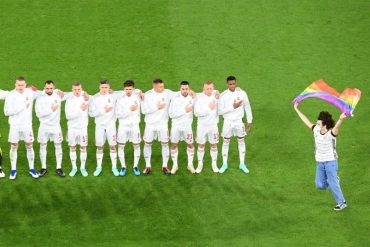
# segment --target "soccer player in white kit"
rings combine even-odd
[[[10,151],[11,173],[9,178],[13,180],[16,178],[17,173],[16,169],[18,144],[22,139],[25,143],[27,155],[27,159],[29,164],[29,173],[34,178],[38,178],[39,175],[34,168],[34,158],[35,156],[33,146],[34,136],[32,126],[32,111],[34,99],[38,96],[39,92],[26,87],[26,83],[25,78],[20,76],[16,80],[15,89],[6,94],[4,109],[4,114],[9,117],[10,130],[9,133],[9,141],[11,146]]]
[[[89,109],[89,115],[95,118],[95,142],[97,147],[96,154],[97,163],[97,167],[94,173],[94,176],[99,176],[102,171],[103,149],[105,143],[107,140],[109,145],[110,151],[110,156],[112,164],[112,172],[115,176],[119,176],[119,172],[117,168],[117,152],[116,147],[117,143],[116,136],[117,135],[116,126],[115,105],[117,98],[120,95],[117,93],[110,93],[110,86],[108,80],[102,80],[100,83],[100,92],[96,95],[93,98],[90,102]]]
[[[80,82],[74,82],[72,85],[72,95],[67,98],[65,106],[65,113],[68,127],[67,138],[70,150],[70,157],[72,165],[72,169],[69,175],[73,177],[75,176],[78,170],[77,167],[77,159],[76,146],[80,144],[80,159],[81,163],[80,170],[81,174],[85,177],[88,176],[85,165],[86,165],[87,154],[88,136],[88,113],[89,97],[86,93],[82,91],[82,86]]]
[[[171,137],[171,157],[173,162],[173,166],[171,170],[171,174],[175,174],[178,169],[178,143],[183,140],[187,143],[188,169],[191,173],[196,173],[193,165],[194,151],[192,124],[193,120],[193,110],[194,100],[192,96],[190,91],[189,82],[183,80],[180,84],[180,93],[171,99],[169,110],[169,115],[172,120]]]
[[[224,173],[228,168],[228,164],[227,162],[228,158],[229,146],[231,137],[236,136],[238,144],[239,156],[240,163],[239,164],[239,169],[246,173],[249,173],[249,169],[247,167],[245,163],[245,159],[246,147],[244,139],[247,133],[251,130],[253,117],[249,100],[247,93],[238,87],[237,86],[236,78],[233,76],[229,76],[226,80],[228,89],[222,93],[219,102],[219,114],[223,116],[224,120],[222,132],[223,141],[222,150],[223,164],[220,169],[220,173]],[[245,124],[242,122],[245,114],[247,118],[247,123]]]
[[[213,172],[218,173],[217,160],[218,153],[217,146],[219,139],[219,135],[218,126],[219,118],[218,111],[217,107],[218,101],[216,94],[214,90],[214,85],[212,81],[205,81],[203,88],[203,92],[198,94],[196,100],[195,99],[194,112],[195,116],[198,118],[197,125],[197,134],[196,141],[198,144],[198,150],[197,154],[198,158],[198,166],[195,173],[200,173],[203,168],[203,160],[205,148],[205,145],[207,141],[210,143],[210,153],[212,161],[212,168]]]
[[[44,93],[37,98],[35,108],[36,114],[40,121],[40,125],[38,131],[38,141],[40,144],[40,157],[42,168],[40,171],[40,177],[43,177],[47,172],[47,166],[46,162],[47,152],[47,145],[48,141],[54,142],[55,149],[56,163],[56,171],[57,175],[61,177],[65,177],[65,174],[62,169],[62,155],[63,157],[62,144],[63,138],[60,124],[61,104],[65,99],[64,95],[59,92],[55,88],[55,83],[51,80],[47,80],[44,85]]]
[[[169,143],[168,114],[168,110],[170,102],[175,93],[170,90],[166,89],[165,90],[163,81],[160,79],[154,79],[153,82],[153,89],[146,92],[144,96],[144,100],[142,106],[142,111],[145,116],[145,122],[146,124],[144,134],[144,138],[145,143],[144,148],[144,155],[146,166],[142,173],[149,174],[151,171],[151,154],[152,152],[151,147],[153,140],[157,140],[161,142],[162,150],[162,170],[166,175],[170,175],[171,173],[167,166],[169,158],[169,148],[168,141]]]
[[[123,85],[125,94],[117,99],[116,106],[116,117],[119,121],[119,126],[117,135],[118,149],[118,156],[122,167],[120,172],[120,176],[126,176],[126,169],[125,154],[124,150],[125,146],[128,141],[132,142],[134,150],[134,158],[133,171],[136,176],[140,176],[140,172],[138,168],[138,164],[140,159],[140,147],[141,137],[139,125],[140,121],[140,112],[141,100],[140,95],[134,93],[135,87],[134,80],[126,80]]]

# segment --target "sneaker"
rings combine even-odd
[[[30,168],[29,173],[33,178],[39,178],[39,175],[35,169],[31,169]]]
[[[112,168],[112,172],[114,175],[115,176],[119,176],[120,174],[120,173],[117,168]]]
[[[199,163],[197,168],[196,168],[195,172],[199,174],[200,173],[202,172],[203,167],[203,163]]]
[[[150,174],[151,172],[152,171],[150,166],[146,166],[143,171],[143,174],[146,175]]]
[[[176,173],[178,170],[178,166],[176,165],[177,166],[173,166],[171,170],[171,174],[176,174]]]
[[[190,165],[188,165],[187,169],[193,174],[196,172],[192,164]]]
[[[171,171],[167,168],[169,167],[164,166],[166,167],[162,167],[162,170],[165,175],[171,175]]]
[[[0,178],[4,178],[5,177],[5,173],[3,171],[1,167],[0,170]]]
[[[246,165],[244,164],[240,164],[239,166],[239,170],[240,169],[245,173],[249,173],[250,172]]]
[[[76,169],[78,168],[73,168],[69,174],[69,176],[74,177],[76,174],[78,170]]]
[[[140,174],[140,172],[138,168],[138,167],[134,167],[133,170],[134,174],[137,176],[141,175]]]
[[[66,176],[62,169],[60,168],[58,169],[56,169],[56,171],[57,175],[61,177],[65,177]]]
[[[121,176],[125,176],[126,174],[126,169],[127,168],[123,167],[120,172],[119,175]]]
[[[80,171],[83,177],[87,177],[88,175],[88,174],[85,168],[81,168]]]
[[[219,170],[219,173],[223,173],[228,169],[228,165],[227,164],[223,164]]]
[[[212,164],[212,169],[214,173],[219,173],[219,168],[218,170],[217,164]]]
[[[99,176],[101,174],[102,170],[102,168],[101,167],[97,167],[95,171],[94,172],[94,176]]]
[[[47,169],[43,168],[40,170],[39,177],[43,177],[47,172]]]
[[[335,211],[340,211],[347,207],[347,203],[345,202],[344,202],[340,204],[337,204],[334,208]]]
[[[11,175],[10,173],[9,179],[13,180],[16,179],[17,171],[15,170],[11,170]]]

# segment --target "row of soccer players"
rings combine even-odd
[[[70,176],[75,176],[78,171],[76,147],[80,145],[80,171],[83,176],[88,176],[85,166],[87,155],[86,149],[88,142],[88,116],[95,118],[95,137],[97,166],[93,176],[99,176],[102,171],[103,148],[107,140],[109,145],[112,171],[115,176],[126,176],[125,147],[128,142],[132,142],[134,149],[134,158],[133,171],[135,175],[141,175],[138,166],[141,153],[140,149],[141,135],[139,126],[141,112],[145,115],[144,148],[145,167],[142,173],[147,174],[151,173],[151,145],[156,139],[161,143],[162,151],[162,170],[166,175],[175,174],[178,169],[178,143],[183,140],[187,143],[188,170],[192,173],[200,173],[203,168],[203,160],[206,141],[210,143],[210,153],[212,160],[212,170],[216,173],[224,173],[228,167],[227,163],[230,140],[232,136],[237,136],[240,162],[239,168],[246,173],[250,172],[244,162],[246,150],[244,136],[252,129],[252,113],[248,97],[245,91],[237,87],[235,76],[230,76],[226,79],[228,88],[221,94],[214,89],[214,85],[210,80],[204,83],[203,92],[196,94],[191,90],[187,81],[181,81],[179,93],[164,88],[163,80],[157,79],[153,80],[153,88],[143,95],[140,90],[136,89],[132,80],[124,81],[123,91],[112,92],[108,80],[100,81],[100,91],[95,95],[91,97],[83,91],[80,83],[76,82],[72,84],[72,93],[64,93],[55,89],[54,81],[45,81],[44,91],[38,91],[33,88],[27,88],[26,82],[23,77],[17,78],[14,91],[0,91],[0,98],[5,98],[4,114],[9,117],[10,129],[9,133],[11,170],[10,179],[16,179],[17,150],[19,141],[25,141],[29,166],[29,172],[33,178],[43,177],[47,172],[46,159],[48,141],[54,142],[57,167],[56,171],[59,176],[65,177],[62,167],[62,146],[63,137],[60,124],[61,102],[66,100],[65,109],[68,128],[67,139],[70,149],[70,157],[72,165]],[[36,114],[40,122],[37,139],[40,144],[40,157],[42,168],[38,174],[34,167],[34,151],[32,146],[34,139],[32,127],[32,112],[34,99]],[[218,127],[219,115],[223,115],[224,123],[222,131],[223,141],[222,150],[223,164],[219,170],[216,162],[218,154],[217,145],[219,137]],[[197,138],[198,148],[197,152],[198,164],[197,169],[193,167],[194,150],[192,126],[193,114],[197,117]],[[173,163],[172,169],[167,168],[170,152]],[[172,128],[169,136],[168,122],[170,116],[172,120]],[[121,165],[121,170],[117,169],[117,152]],[[116,119],[120,120],[117,132],[116,128]],[[247,122],[243,124],[243,119],[246,114]],[[6,176],[1,169],[0,176]],[[169,145],[171,139],[171,153]]]

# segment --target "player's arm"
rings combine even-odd
[[[52,107],[45,106],[44,101],[43,103],[42,98],[38,98],[36,101],[35,108],[36,115],[38,118],[42,118],[48,116],[53,113],[53,111]]]
[[[81,108],[79,106],[71,104],[71,101],[69,100],[67,100],[65,106],[65,112],[66,118],[67,120],[71,120],[75,119],[79,117],[81,113]]]
[[[194,109],[194,115],[198,117],[204,117],[208,115],[209,115],[209,109],[207,105],[201,104],[203,103],[199,101],[199,97],[195,100]]]
[[[25,110],[28,107],[24,104],[20,104],[14,100],[14,99],[10,94],[6,97],[5,101],[4,110],[4,114],[7,116],[12,116],[17,114]]]
[[[92,99],[89,103],[89,116],[92,117],[98,117],[104,114],[104,110],[101,108],[100,110],[99,107],[97,104],[95,96],[94,99]]]
[[[294,108],[298,115],[306,126],[311,129],[312,129],[312,128],[314,124],[298,109],[298,103],[295,103],[294,106]]]
[[[179,118],[186,114],[186,112],[185,107],[180,106],[174,98],[173,100],[171,100],[169,108],[169,114],[170,118],[175,119]]]
[[[130,114],[131,113],[130,109],[131,105],[128,105],[121,101],[117,101],[115,110],[116,118],[121,119],[127,118]]]
[[[251,107],[250,103],[249,98],[246,92],[244,92],[244,97],[243,101],[244,105],[244,110],[246,114],[247,122],[248,124],[252,124],[253,118]]]
[[[222,93],[219,99],[218,104],[219,115],[223,115],[227,113],[232,112],[234,109],[235,108],[231,105],[227,106],[225,101],[225,97],[227,97],[227,95],[223,94]]]
[[[5,100],[7,95],[8,95],[9,91],[0,90],[0,100]]]
[[[150,95],[149,94],[145,94],[143,103],[142,104],[142,110],[143,114],[151,114],[157,112],[159,110],[158,105],[157,103],[153,103],[150,99]]]
[[[337,122],[332,130],[332,134],[336,136],[338,135],[340,126],[342,125],[344,119],[348,117],[344,114],[346,113],[342,113],[339,118]]]

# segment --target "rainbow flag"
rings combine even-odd
[[[361,97],[361,91],[356,88],[346,88],[340,95],[335,89],[330,87],[324,80],[321,79],[314,82],[310,85],[298,96],[292,101],[292,104],[298,103],[305,99],[310,98],[319,98],[333,105],[339,109],[348,116],[351,116],[355,108]]]

